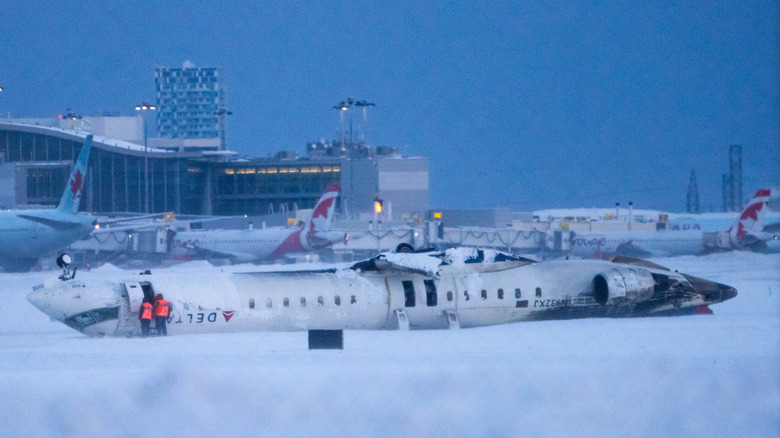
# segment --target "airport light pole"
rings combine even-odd
[[[345,138],[344,119],[344,112],[349,110],[349,150],[350,174],[350,183],[349,198],[347,204],[348,208],[353,208],[354,178],[354,168],[353,164],[354,158],[353,129],[353,124],[352,111],[353,107],[362,107],[363,111],[363,143],[366,139],[365,133],[367,122],[367,108],[376,105],[366,100],[356,100],[355,98],[349,97],[348,99],[333,106],[333,108],[339,111],[341,136],[341,146],[344,147]]]
[[[225,150],[225,142],[226,120],[226,116],[234,114],[226,108],[222,107],[217,110],[215,114],[219,119],[220,131],[219,130],[220,140],[220,150]]]
[[[354,178],[353,163],[354,158],[352,140],[352,108],[355,103],[355,99],[350,97],[345,101],[343,101],[333,106],[333,108],[339,111],[341,135],[341,147],[344,147],[344,139],[345,133],[344,126],[344,119],[343,115],[345,111],[349,111],[350,117],[349,155],[350,171],[350,183],[349,198],[347,204],[347,208],[349,209],[353,208],[353,196],[354,186],[353,182]]]
[[[348,98],[347,101],[342,101],[332,107],[339,111],[340,121],[340,126],[341,146],[344,147],[345,136],[344,121],[344,117],[343,115],[345,111],[351,111],[354,101],[354,98]],[[351,112],[350,113],[350,137],[349,139],[351,147]]]
[[[0,86],[0,92],[3,92],[4,91],[4,87],[2,86]],[[8,119],[10,119],[10,110],[8,113]]]
[[[362,107],[363,117],[363,121],[362,138],[363,142],[366,142],[367,120],[367,108],[370,107],[375,106],[375,104],[366,100],[361,100],[356,102],[355,101],[355,106]]]
[[[156,107],[144,101],[142,104],[136,106],[135,110],[139,112],[140,117],[142,117],[143,123],[144,156],[144,182],[145,202],[144,207],[145,213],[149,213],[149,189],[148,166],[148,157],[147,122],[146,117],[147,111],[156,110]]]

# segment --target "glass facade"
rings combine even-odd
[[[68,175],[67,169],[63,166],[58,166],[34,167],[26,167],[26,195],[27,203],[38,205],[56,205],[59,201],[62,195],[62,191],[65,186]]]
[[[149,212],[155,213],[172,211],[180,213],[201,214],[204,185],[203,181],[188,175],[186,159],[176,158],[165,159],[157,158],[149,158],[146,164],[143,156],[122,155],[118,153],[95,148],[92,152],[90,159],[91,182],[87,182],[88,186],[99,188],[92,191],[91,199],[93,212],[144,212],[147,197],[144,192],[146,185],[145,173],[148,173],[148,190]]]
[[[283,211],[290,211],[295,207],[302,209],[312,208],[331,182],[340,182],[341,170],[339,161],[328,163],[263,163],[259,162],[253,163],[222,163],[214,168],[214,210],[226,215],[260,215],[276,213]]]
[[[341,182],[341,166],[338,158],[319,161],[300,160],[296,161],[260,160],[233,162],[227,161],[209,161],[195,154],[151,153],[145,158],[142,152],[95,141],[90,158],[87,179],[87,191],[82,198],[81,210],[104,214],[117,213],[142,213],[146,211],[145,204],[148,197],[150,213],[174,212],[178,214],[257,215],[312,208],[331,182]],[[71,133],[35,127],[34,132],[0,128],[0,165],[15,164],[14,178],[19,179],[25,193],[15,199],[22,204],[55,206],[59,201],[73,163],[83,144],[83,139]],[[15,187],[4,187],[0,190],[14,192]],[[148,196],[145,192],[148,177]]]
[[[49,135],[9,130],[0,130],[0,159],[3,163],[12,162],[59,161],[73,161],[81,147],[83,141],[76,141]]]

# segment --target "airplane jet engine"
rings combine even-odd
[[[601,305],[605,305],[619,299],[629,303],[643,302],[649,299],[653,296],[655,286],[655,282],[651,273],[647,270],[634,268],[615,268],[595,275],[593,279],[593,290],[594,300]]]

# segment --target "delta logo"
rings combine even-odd
[[[226,322],[229,322],[231,318],[235,315],[236,312],[234,311],[223,311],[223,317],[224,317]]]

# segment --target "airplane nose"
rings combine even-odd
[[[44,312],[49,303],[50,295],[42,290],[34,290],[27,295],[27,300],[34,306],[41,311]]]
[[[723,284],[714,282],[689,275],[683,273],[683,275],[691,284],[698,293],[702,294],[709,303],[717,303],[722,302],[737,296],[737,290],[730,286]]]
[[[737,296],[737,292],[736,288],[726,285],[722,284],[718,284],[720,291],[721,302],[722,301],[723,301],[733,298]]]

